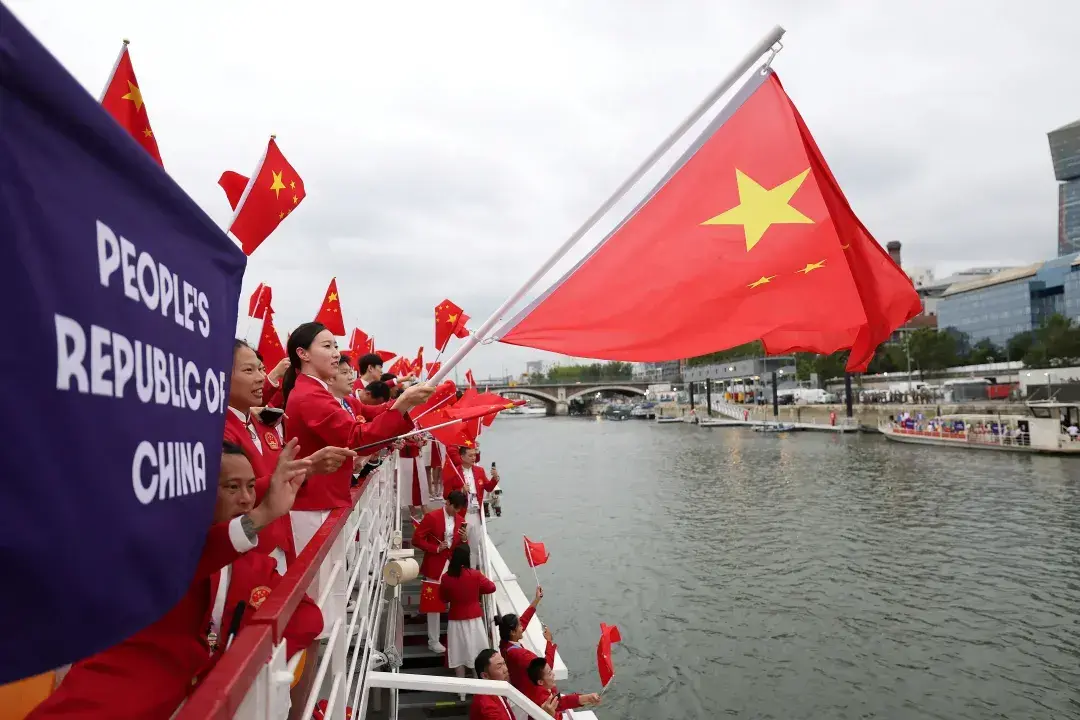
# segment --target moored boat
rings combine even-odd
[[[896,418],[881,424],[878,429],[889,440],[913,444],[1018,452],[1070,455],[1080,453],[1080,404],[1059,402],[1038,402],[1027,404],[1030,415],[972,414],[953,414],[928,419],[914,418]]]

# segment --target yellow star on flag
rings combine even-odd
[[[447,317],[448,321],[452,323],[456,321],[458,315],[454,314],[452,314]]]
[[[788,203],[810,173],[809,168],[797,176],[771,189],[766,189],[740,170],[736,169],[736,178],[740,201],[738,205],[702,223],[702,225],[743,225],[747,251],[752,250],[772,224],[813,224],[813,220],[794,208]]]
[[[331,292],[327,297],[327,301],[330,302],[336,301],[337,297],[336,293]]]
[[[286,188],[282,180],[283,171],[277,172],[272,172],[273,182],[270,188],[271,190],[275,191],[276,197],[280,198],[280,190]]]
[[[763,276],[747,286],[752,289],[768,283],[777,276]]]
[[[297,196],[295,195],[294,194],[292,199],[294,205],[298,203],[299,200]]]
[[[131,101],[135,104],[136,110],[140,110],[143,104],[143,100],[140,89],[135,84],[130,81],[126,81],[129,87],[129,93],[122,96],[122,99],[126,99]]]
[[[280,212],[279,215],[279,220],[284,218],[286,214],[285,212]]]
[[[148,127],[146,128],[145,128],[143,132],[145,137],[149,138],[153,136],[153,134],[152,130]]]
[[[805,267],[801,269],[795,272],[806,274],[814,270],[822,268],[825,264],[826,260],[824,260],[814,263],[807,263]]]
[[[294,189],[296,188],[296,184],[295,181],[290,181],[289,187],[290,189]]]

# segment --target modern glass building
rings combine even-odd
[[[985,338],[1001,349],[1015,335],[1036,329],[1052,314],[1061,314],[1080,322],[1080,253],[1075,253],[1043,263],[1008,270],[988,278],[953,285],[944,293],[938,303],[938,329],[952,329],[964,334],[971,345]]]
[[[1059,256],[1069,254],[1080,251],[1080,179],[1075,179],[1059,184],[1059,193],[1058,252]]]
[[[1080,120],[1048,133],[1048,137],[1055,176],[1061,184],[1059,188],[1058,219],[1058,255],[1061,256],[1080,251]]]

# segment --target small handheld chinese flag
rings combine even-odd
[[[606,687],[615,674],[611,655],[613,643],[621,642],[621,635],[617,626],[601,623],[601,634],[597,649],[597,665],[602,687]]]
[[[441,367],[442,362],[434,362],[425,364],[426,376],[430,378],[434,376],[438,372]]]
[[[229,231],[240,240],[245,254],[251,255],[306,196],[302,179],[280,151],[273,136],[270,137],[266,153],[252,180],[228,170],[218,179],[235,211],[235,215]],[[242,178],[245,187],[238,199],[235,193]]]
[[[374,354],[378,355],[384,364],[398,356],[395,352],[383,350],[375,350]]]
[[[462,338],[468,336],[468,332],[465,326],[470,316],[463,313],[462,309],[447,298],[435,307],[435,348],[440,352],[444,351],[451,336]]]
[[[282,345],[272,320],[272,311],[268,307],[263,316],[263,323],[258,346],[258,351],[266,368],[271,369],[287,356],[286,352]]]
[[[471,368],[465,372],[465,377],[471,388],[475,388],[477,387]]]
[[[422,404],[409,411],[410,418],[415,421],[423,415],[430,411],[448,404],[452,404],[456,394],[456,387],[453,381],[449,380],[445,380],[437,386],[430,398]]]
[[[321,323],[336,336],[344,336],[346,332],[343,321],[340,300],[337,289],[336,278],[332,278],[329,285],[318,313],[315,318],[315,322]]]
[[[544,544],[540,542],[535,542],[524,536],[524,544],[526,559],[530,567],[534,568],[540,565],[547,563],[550,557]]]
[[[427,430],[438,442],[448,446],[469,446],[472,441],[464,434],[462,424],[447,415],[446,406],[435,409],[415,419],[415,425],[419,428]]]
[[[136,141],[159,165],[163,165],[144,101],[133,68],[128,49],[128,41],[124,40],[116,65],[101,97],[101,105]]]
[[[270,286],[260,283],[251,296],[249,303],[249,316],[258,319],[262,319],[265,313],[270,307],[272,300],[272,291]]]

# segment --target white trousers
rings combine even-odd
[[[294,544],[298,557],[329,515],[329,511],[294,511],[290,512]],[[343,563],[348,541],[343,530],[333,543],[327,556],[321,564],[307,591],[308,595],[317,603],[329,583],[333,566],[339,558]],[[339,573],[335,587],[328,595],[322,607],[323,615],[326,620],[320,639],[328,635],[335,618],[344,617],[346,608],[345,585],[347,575],[344,568]]]
[[[481,524],[481,518],[479,510],[471,510],[466,514],[467,530],[467,540],[470,550],[470,563],[472,568],[479,570],[482,572],[486,569],[480,567],[480,548],[483,541],[483,530]]]
[[[429,644],[434,644],[440,642],[440,613],[427,613],[428,636]]]

